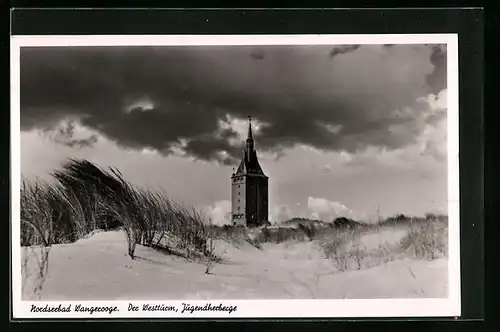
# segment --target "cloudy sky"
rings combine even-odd
[[[400,213],[422,215],[427,212],[445,212],[447,207],[446,118],[446,47],[439,45],[371,45],[309,46],[290,46],[43,47],[21,48],[21,152],[22,174],[29,179],[45,178],[68,157],[86,158],[104,167],[117,166],[126,178],[138,185],[161,189],[174,199],[203,209],[221,224],[229,210],[230,178],[233,167],[237,166],[246,133],[246,116],[252,115],[257,151],[264,171],[270,178],[270,215],[273,222],[296,216],[329,220],[340,215],[368,219]]]

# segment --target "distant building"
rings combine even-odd
[[[259,226],[268,222],[268,178],[264,173],[259,163],[254,145],[254,141],[252,133],[251,118],[249,117],[248,135],[243,153],[242,159],[237,170],[232,174],[231,178],[232,188],[231,192],[232,210],[231,217],[233,225],[241,225],[250,227],[255,226]]]

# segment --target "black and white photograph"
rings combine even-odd
[[[13,219],[14,301],[30,304],[22,311],[33,315],[33,307],[47,303],[125,303],[120,315],[132,314],[128,303],[156,303],[155,315],[180,315],[189,303],[251,301],[254,308],[283,311],[266,300],[284,300],[289,304],[312,299],[311,307],[327,316],[329,308],[357,308],[358,314],[368,316],[362,305],[380,308],[384,301],[396,301],[382,309],[395,316],[400,311],[413,316],[432,308],[459,314],[458,117],[456,35],[370,36],[317,35],[311,36],[182,36],[20,37],[14,47],[13,93],[13,130],[18,139],[16,183]],[[234,314],[253,316],[239,308]],[[308,311],[307,306],[290,312]]]

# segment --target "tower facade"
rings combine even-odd
[[[257,154],[254,145],[251,122],[250,116],[249,118],[248,136],[243,150],[242,159],[237,170],[231,175],[231,192],[232,210],[231,217],[233,225],[239,225],[251,227],[256,226],[260,226],[268,221],[268,178],[264,173],[258,161]]]

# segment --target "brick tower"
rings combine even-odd
[[[243,152],[242,159],[237,170],[232,174],[231,178],[232,188],[231,192],[232,210],[231,217],[233,225],[241,225],[249,227],[259,226],[268,222],[268,178],[264,173],[259,163],[254,145],[254,141],[252,133],[251,117],[248,117],[249,121],[248,134]]]

